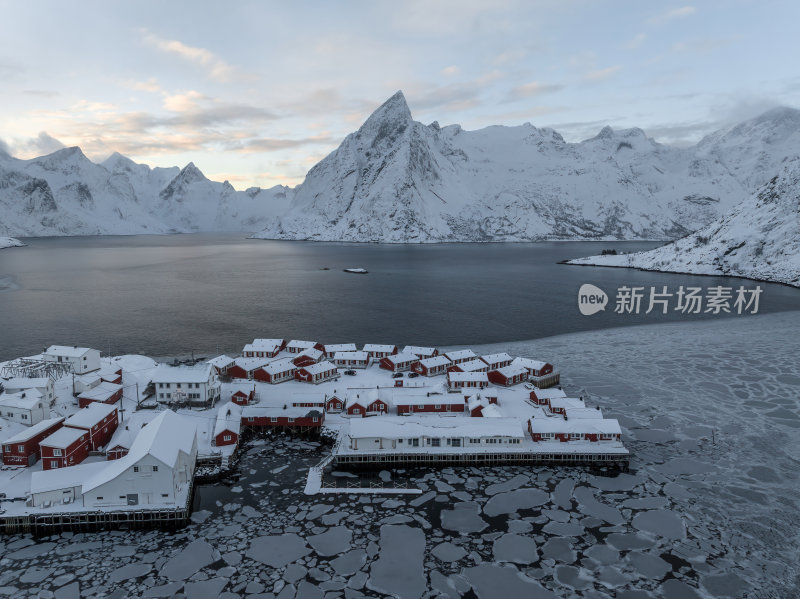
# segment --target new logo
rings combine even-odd
[[[578,294],[578,306],[582,315],[592,315],[600,311],[604,311],[608,301],[608,296],[603,290],[591,284],[583,284],[580,288]]]

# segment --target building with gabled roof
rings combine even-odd
[[[37,388],[32,388],[14,393],[7,392],[0,394],[0,417],[12,422],[20,423],[26,426],[32,426],[48,418],[50,413],[50,407],[48,402]]]
[[[65,346],[51,345],[42,355],[43,361],[66,364],[70,365],[71,371],[75,374],[82,374],[100,369],[100,354],[99,350],[89,348],[74,346]]]
[[[64,417],[57,417],[42,421],[15,434],[2,442],[3,464],[9,466],[33,466],[40,457],[40,442],[63,426]]]
[[[89,450],[94,451],[104,447],[111,438],[118,425],[118,411],[116,406],[102,403],[92,403],[79,410],[64,421],[64,426],[84,430],[89,434]]]

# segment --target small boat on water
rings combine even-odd
[[[363,268],[347,268],[343,269],[343,271],[348,273],[357,274],[368,274],[367,270]]]

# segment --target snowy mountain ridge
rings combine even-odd
[[[347,136],[339,147],[312,168],[300,186],[237,191],[227,182],[210,181],[192,162],[182,168],[151,168],[116,153],[98,165],[91,162],[77,146],[25,161],[0,152],[0,235],[17,236],[158,233],[209,231],[256,231],[259,238],[371,242],[523,241],[553,239],[676,239],[709,224],[770,180],[786,157],[800,152],[800,110],[780,108],[711,135],[691,148],[675,148],[657,143],[638,128],[616,130],[605,126],[596,136],[578,143],[568,143],[555,130],[531,125],[486,127],[475,131],[414,121],[402,92],[397,92],[375,111],[358,130]]]
[[[286,207],[286,189],[280,186],[266,190],[259,188],[238,192],[226,181],[222,183],[209,181],[192,162],[182,168],[151,168],[116,153],[100,164],[91,162],[78,147],[70,147],[30,160],[21,160],[0,153],[0,206],[3,216],[0,222],[0,234],[28,236],[163,233],[206,231],[252,231],[264,226],[274,214]]]
[[[653,250],[633,254],[596,256],[571,260],[570,264],[628,267],[659,271],[737,276],[761,280],[776,281],[800,287],[800,155],[785,160],[779,173],[726,215],[688,236]]]
[[[310,170],[302,184],[296,188],[289,209],[255,237],[263,238],[391,242],[522,241],[552,239],[675,239],[700,228],[727,211],[771,177],[785,157],[800,150],[800,110],[777,109],[732,128],[718,132],[690,148],[674,148],[657,143],[638,128],[617,131],[605,126],[596,136],[579,143],[567,143],[556,131],[527,124],[515,127],[493,126],[469,132],[456,125],[442,127],[436,122],[426,125],[413,120],[402,92],[397,92],[371,115],[359,130],[349,135],[338,148]]]

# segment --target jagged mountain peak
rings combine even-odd
[[[189,162],[180,172],[177,178],[179,178],[186,183],[192,183],[202,181],[209,181],[202,172],[193,162]]]
[[[402,91],[398,91],[373,112],[358,130],[357,135],[362,141],[370,141],[372,146],[382,145],[386,142],[393,143],[413,121],[411,113]]]

